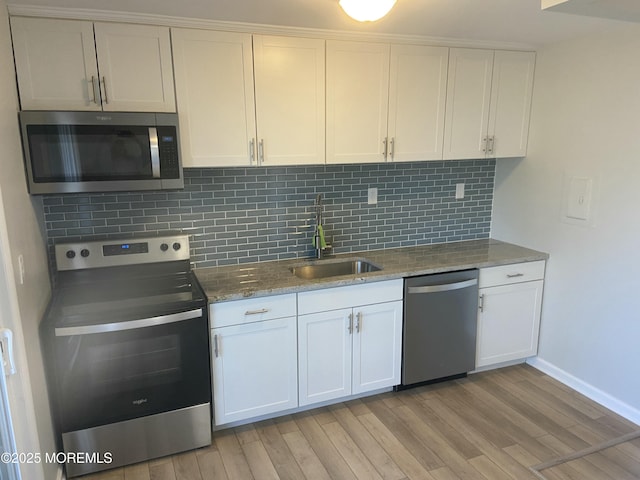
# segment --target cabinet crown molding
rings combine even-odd
[[[10,16],[40,17],[47,18],[140,24],[186,28],[191,28],[249,33],[318,38],[336,40],[370,41],[405,44],[476,48],[506,50],[535,51],[535,47],[527,44],[415,35],[379,34],[310,28],[234,22],[129,12],[105,10],[8,4],[7,8]]]

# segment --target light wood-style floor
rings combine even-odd
[[[522,480],[640,480],[640,427],[620,417],[529,366],[520,365],[473,375],[465,379],[394,393],[379,395],[215,433],[213,444],[207,448],[83,477],[82,480],[179,480],[322,479]]]

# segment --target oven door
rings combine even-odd
[[[206,403],[211,401],[208,323],[205,310],[198,308],[193,310],[166,315],[82,326],[55,328],[55,356],[59,421],[63,433],[84,429]]]

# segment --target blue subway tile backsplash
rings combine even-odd
[[[485,238],[489,237],[492,211],[495,166],[495,159],[379,164],[185,169],[185,189],[180,191],[48,195],[43,198],[46,231],[51,254],[55,242],[99,239],[180,231],[191,234],[191,256],[195,268],[313,256],[313,248],[311,244],[315,220],[314,201],[318,193],[323,194],[325,232],[336,253]],[[378,188],[378,203],[371,205],[367,203],[369,187]],[[465,183],[465,199],[455,200],[456,183]]]

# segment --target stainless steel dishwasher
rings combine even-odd
[[[475,368],[478,297],[478,269],[468,270],[406,278],[404,284],[404,316],[403,339],[402,382],[400,389],[435,380],[464,375]]]

